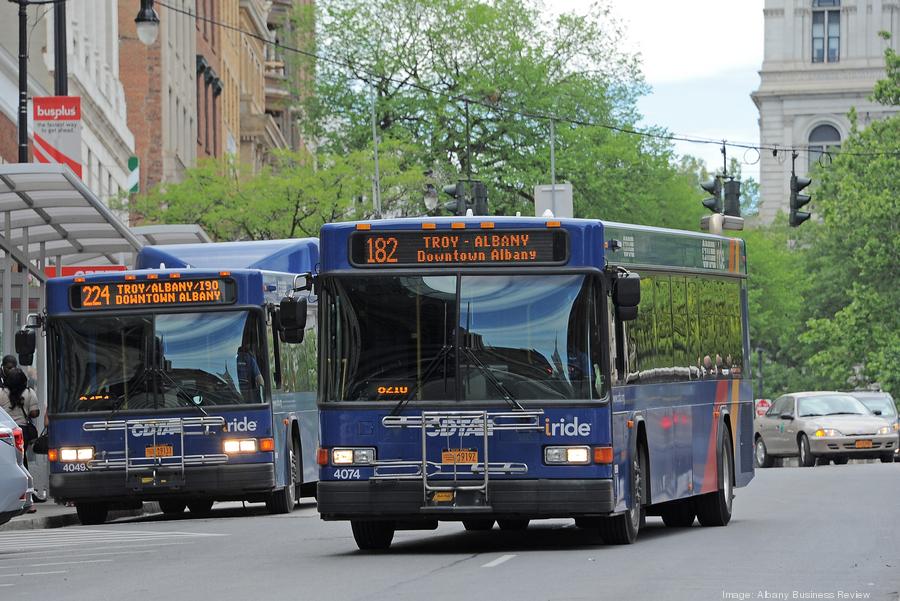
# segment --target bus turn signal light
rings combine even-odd
[[[613,461],[613,451],[612,447],[594,447],[593,451],[594,455],[594,463],[599,464],[611,464]]]
[[[321,466],[327,466],[329,459],[329,450],[325,448],[318,448],[316,457],[317,459],[317,464]]]
[[[275,443],[273,438],[262,438],[259,442],[259,450],[263,452],[270,452],[275,450]]]
[[[52,448],[48,450],[48,461],[51,462],[57,462],[59,458],[58,454],[58,450]]]

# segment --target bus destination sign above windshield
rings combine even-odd
[[[235,281],[230,278],[205,278],[203,279],[190,279],[152,280],[75,284],[70,291],[70,303],[73,310],[100,310],[157,307],[178,307],[202,305],[222,305],[235,303],[236,297]]]
[[[480,230],[367,231],[357,231],[350,236],[350,262],[357,267],[423,267],[470,266],[557,265],[564,264],[568,258],[568,237],[566,231],[558,229],[495,230],[484,229]]]

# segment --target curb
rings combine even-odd
[[[59,513],[54,515],[42,516],[38,514],[26,519],[16,518],[0,526],[0,532],[59,528],[81,524],[73,507],[71,512]],[[114,510],[109,512],[108,520],[114,520],[122,518],[141,517],[161,512],[157,502],[149,503],[145,502],[141,509],[127,510]]]

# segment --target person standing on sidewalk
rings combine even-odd
[[[0,387],[7,387],[6,380],[10,371],[18,366],[17,358],[13,355],[5,355],[0,362]]]
[[[24,463],[26,469],[28,468],[27,455],[28,447],[37,436],[37,430],[32,421],[40,415],[39,403],[35,392],[27,386],[29,377],[18,367],[14,367],[8,370],[4,369],[4,387],[0,388],[0,405],[13,419],[23,432],[26,456]],[[32,506],[27,512],[32,513],[36,510]]]

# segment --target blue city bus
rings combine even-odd
[[[322,264],[314,285],[319,299],[319,415],[320,429],[318,511],[324,520],[349,520],[359,549],[387,549],[397,529],[434,529],[440,521],[461,521],[468,530],[524,529],[533,518],[569,518],[612,544],[633,543],[647,515],[659,515],[668,526],[725,526],[731,518],[734,489],[748,484],[753,476],[753,408],[748,366],[749,351],[745,251],[740,239],[585,219],[468,216],[461,218],[415,218],[325,225],[320,233]]]
[[[318,263],[317,239],[292,240],[146,247],[139,252],[134,270],[49,279],[47,286],[47,310],[43,321],[48,343],[48,366],[50,492],[57,500],[74,502],[82,524],[104,523],[109,509],[139,506],[142,501],[157,501],[166,514],[207,513],[215,501],[236,500],[265,503],[271,513],[290,513],[300,495],[314,495],[317,476],[316,349],[314,332],[298,345],[280,323],[280,303]],[[306,327],[315,328],[315,299],[306,294],[312,316]]]

